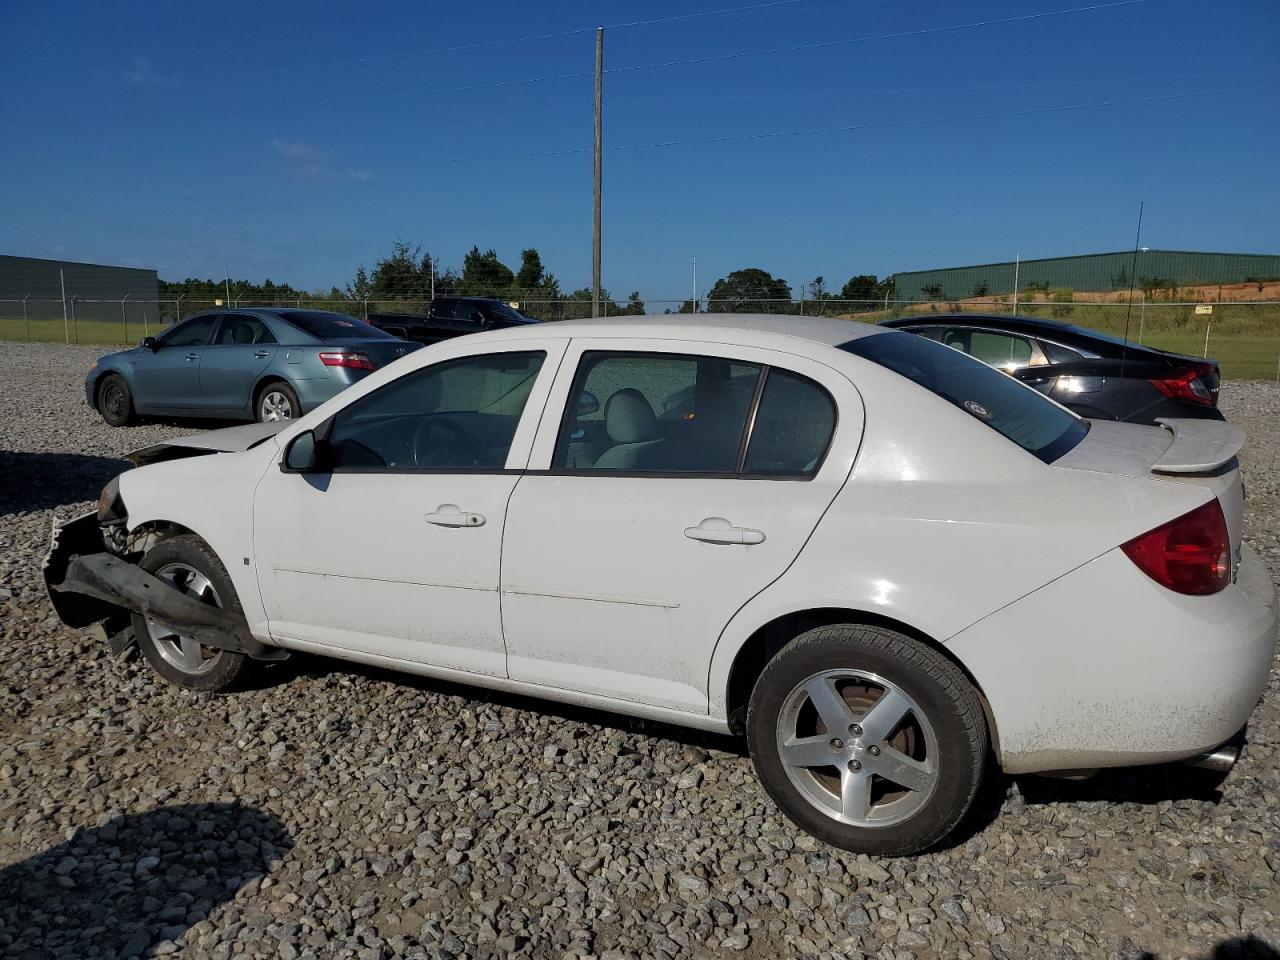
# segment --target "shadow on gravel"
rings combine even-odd
[[[704,731],[559,702],[373,667],[353,662],[294,653],[288,661],[268,665],[273,669],[254,672],[257,679],[250,685],[267,687],[286,682],[294,676],[324,677],[336,673],[365,677],[422,691],[488,703],[559,718],[571,722],[610,728],[637,735],[674,741],[686,745],[727,752],[747,757],[746,739]]]
[[[0,515],[42,510],[76,502],[96,500],[101,489],[110,479],[133,466],[124,459],[63,453],[41,453],[0,451],[0,475],[4,480],[0,487]]]
[[[1206,960],[1280,960],[1280,952],[1266,942],[1251,935],[1244,938],[1231,939],[1217,944],[1210,953],[1200,955]],[[1123,956],[1136,960],[1162,960],[1159,953],[1138,950],[1124,953]]]
[[[165,806],[148,812],[118,816],[100,827],[81,829],[69,841],[0,871],[0,953],[7,957],[86,956],[133,957],[155,944],[179,937],[244,885],[265,876],[293,842],[277,819],[253,808],[221,803]]]

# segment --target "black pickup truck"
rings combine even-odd
[[[438,297],[431,301],[427,315],[418,315],[391,313],[369,313],[368,322],[379,329],[406,340],[429,344],[470,333],[540,322],[534,318],[524,315],[505,302],[494,298],[468,297]]]

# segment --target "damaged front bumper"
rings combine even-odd
[[[51,546],[43,565],[43,574],[50,602],[61,621],[69,626],[91,632],[105,638],[114,653],[122,653],[132,642],[129,632],[131,612],[162,622],[207,647],[243,654],[255,659],[272,660],[284,657],[285,651],[265,645],[252,636],[243,618],[199,601],[175,589],[171,585],[108,551],[96,513],[85,514],[59,525],[55,520]]]

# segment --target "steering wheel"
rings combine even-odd
[[[481,461],[482,447],[477,439],[465,431],[453,420],[440,416],[432,416],[422,420],[415,431],[411,447],[413,464],[418,467],[457,467],[478,466]]]

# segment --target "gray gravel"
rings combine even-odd
[[[256,690],[207,699],[165,686],[135,660],[123,663],[52,619],[37,573],[52,518],[83,510],[127,450],[192,429],[172,424],[110,430],[83,405],[79,385],[96,349],[0,344],[0,727],[0,955],[78,957],[179,954],[218,957],[692,957],[1001,957],[1276,957],[1267,945],[1280,943],[1280,714],[1274,671],[1269,699],[1254,715],[1249,753],[1218,792],[1191,771],[1173,769],[1107,773],[1085,783],[995,778],[954,846],[915,859],[879,861],[825,848],[785,822],[760,789],[739,742],[303,657],[269,671]],[[1249,538],[1280,571],[1280,391],[1275,384],[1233,382],[1224,389],[1223,406],[1252,436],[1246,456]]]

